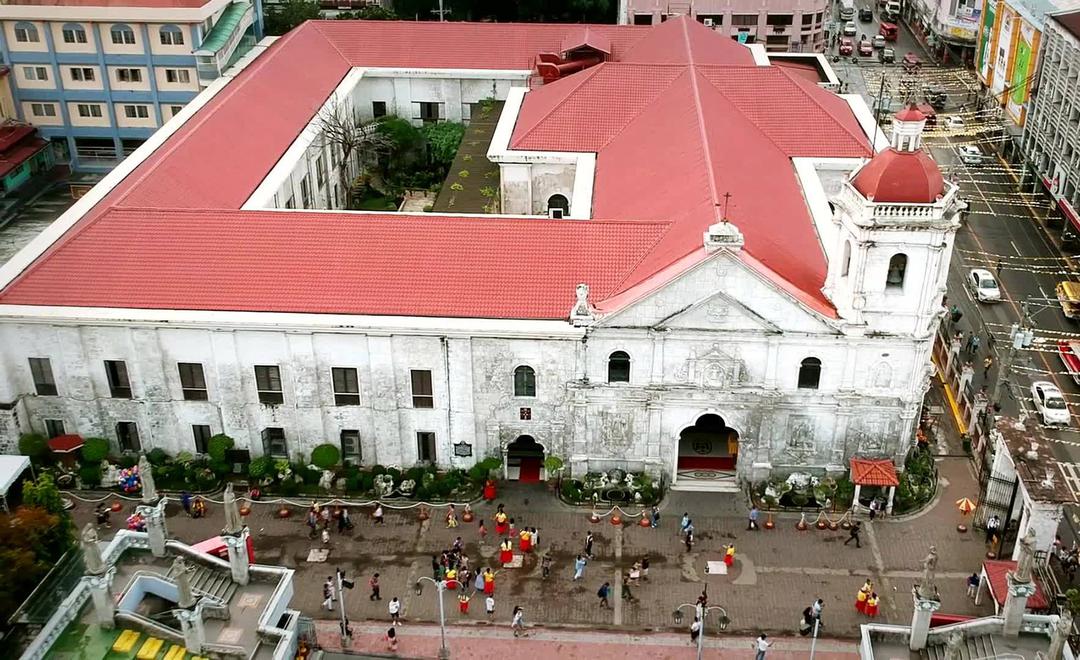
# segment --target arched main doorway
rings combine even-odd
[[[734,476],[738,455],[738,433],[735,429],[728,427],[722,418],[715,414],[705,414],[698,418],[694,425],[683,429],[680,434],[677,468],[678,478],[706,479],[713,478],[717,479]]]
[[[524,482],[540,482],[542,473],[544,458],[544,447],[537,442],[531,435],[521,435],[508,445],[506,451],[506,477],[511,480],[518,480]]]

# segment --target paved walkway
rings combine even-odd
[[[531,624],[572,624],[599,630],[674,632],[686,630],[687,623],[675,628],[671,612],[681,603],[693,603],[705,587],[711,604],[724,606],[731,620],[728,635],[753,636],[763,630],[781,637],[794,634],[802,609],[819,597],[825,601],[825,635],[852,639],[865,619],[853,609],[854,596],[866,577],[873,580],[881,597],[881,622],[908,623],[912,614],[911,587],[921,573],[921,561],[933,543],[939,551],[938,579],[945,613],[967,615],[990,614],[990,604],[977,607],[966,597],[965,577],[979,568],[985,550],[982,534],[957,534],[958,515],[953,503],[962,496],[976,498],[979,491],[966,457],[938,458],[941,485],[937,501],[921,514],[906,520],[865,522],[861,548],[844,544],[844,531],[796,530],[794,518],[777,518],[776,530],[746,531],[746,503],[737,495],[672,493],[663,505],[659,529],[640,528],[632,518],[615,527],[608,519],[591,524],[588,510],[567,508],[542,486],[500,485],[498,501],[517,522],[540,529],[540,549],[553,555],[552,576],[544,581],[535,552],[525,557],[519,568],[499,569],[496,579],[497,621],[505,625],[515,604],[524,607]],[[249,518],[258,561],[296,569],[295,607],[314,618],[337,616],[320,609],[322,582],[340,566],[357,585],[347,596],[347,613],[352,622],[386,621],[388,598],[399,596],[408,623],[438,621],[438,611],[433,589],[416,596],[413,586],[420,575],[431,575],[431,559],[461,536],[473,568],[494,565],[498,542],[492,538],[494,506],[478,504],[474,512],[487,521],[489,536],[481,541],[475,523],[447,530],[437,509],[431,521],[419,522],[416,509],[387,510],[385,526],[373,525],[368,508],[354,511],[355,530],[331,537],[327,563],[308,563],[309,551],[322,543],[308,538],[301,507],[287,520],[276,518],[277,505],[258,503]],[[220,506],[211,504],[208,518],[192,521],[174,504],[170,504],[167,517],[170,535],[192,543],[216,535],[224,522]],[[646,553],[651,557],[650,580],[632,588],[633,600],[620,597],[621,574]],[[587,532],[595,535],[594,556],[581,581],[571,581],[575,554],[582,552]],[[685,510],[695,521],[697,543],[687,554],[677,532],[678,519]],[[738,550],[731,574],[706,574],[707,562],[721,560],[724,547],[731,542]],[[455,594],[447,594],[448,620],[452,626],[474,620],[483,600],[475,599],[470,616],[458,614]],[[380,572],[383,601],[369,601],[366,583],[373,573]],[[601,609],[595,593],[605,580],[613,584],[611,609]],[[80,503],[74,514],[80,525],[92,517],[93,505]]]
[[[447,630],[447,645],[452,657],[474,660],[506,660],[513,657],[559,658],[563,660],[648,660],[687,659],[694,651],[688,635],[600,633],[571,630],[543,630],[529,627],[527,637],[515,639],[507,626],[452,627]],[[440,648],[440,632],[438,626],[402,626],[397,629],[399,643],[397,653],[391,654],[384,640],[385,625],[353,625],[353,643],[347,647],[349,652],[385,655],[401,658],[435,658]],[[751,637],[706,636],[703,657],[715,660],[753,657],[755,639]],[[776,638],[767,656],[768,660],[802,660],[808,657],[811,641],[807,639]],[[846,660],[859,657],[856,643],[818,640],[814,654],[817,660]],[[343,650],[338,626],[332,622],[320,622],[317,626],[318,639],[324,650],[335,653]]]

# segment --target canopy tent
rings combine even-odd
[[[853,509],[859,507],[859,499],[862,486],[888,487],[888,495],[885,511],[888,515],[892,513],[894,495],[899,482],[895,467],[891,460],[885,459],[864,459],[852,457],[850,461],[850,469],[851,481],[856,485],[852,503]]]
[[[6,512],[8,509],[7,496],[11,487],[21,476],[25,470],[30,469],[31,465],[29,457],[24,456],[0,455],[0,502]]]

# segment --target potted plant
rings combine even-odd
[[[547,486],[550,491],[554,491],[559,477],[564,466],[564,462],[560,457],[553,455],[549,455],[544,459],[544,464],[547,480]]]

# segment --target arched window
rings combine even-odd
[[[887,276],[886,288],[903,288],[907,263],[907,256],[901,253],[895,255],[890,259]]]
[[[850,241],[845,241],[843,251],[841,276],[845,277],[848,276],[851,263],[852,252]]]
[[[813,357],[807,357],[801,363],[798,378],[798,389],[817,389],[819,386],[821,371],[821,360]]]
[[[24,43],[36,43],[40,41],[39,34],[37,28],[34,24],[27,22],[20,22],[15,24],[15,38],[17,42]]]
[[[608,365],[608,383],[630,382],[630,357],[625,351],[615,351],[609,356]]]
[[[536,397],[535,371],[529,366],[522,365],[517,367],[514,372],[514,395],[518,397]]]
[[[160,28],[159,36],[161,45],[179,46],[184,44],[184,35],[181,29],[174,25],[166,25]]]
[[[111,27],[110,32],[112,43],[119,45],[133,45],[136,43],[135,34],[131,27],[125,24],[116,24]]]
[[[62,26],[62,38],[64,43],[69,44],[87,44],[87,34],[83,25],[72,23]]]
[[[549,217],[556,218],[564,218],[569,212],[569,201],[564,195],[556,194],[548,198],[547,207]]]

